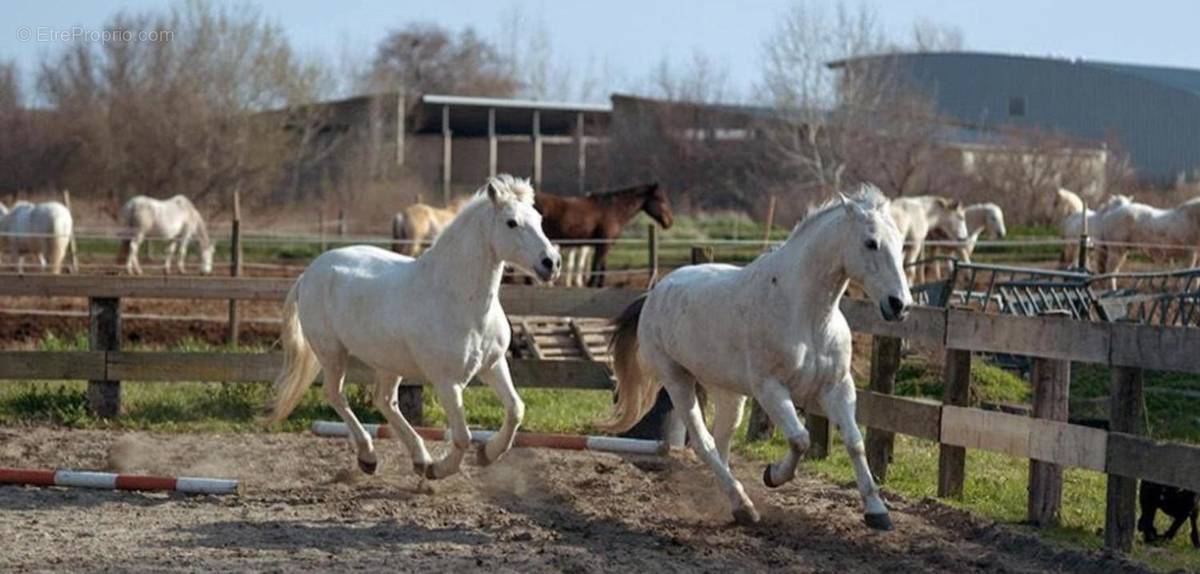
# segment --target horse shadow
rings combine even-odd
[[[164,544],[172,548],[198,548],[207,549],[236,548],[262,550],[294,550],[300,547],[335,553],[348,551],[419,545],[431,543],[446,543],[462,545],[475,545],[491,543],[491,537],[483,533],[467,531],[457,527],[435,528],[388,519],[367,526],[346,523],[340,519],[310,520],[299,519],[247,522],[238,520],[215,522],[172,529],[172,533],[185,535],[183,540],[176,539]]]

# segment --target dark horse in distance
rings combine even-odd
[[[639,212],[644,211],[664,229],[668,229],[672,225],[673,217],[666,193],[655,182],[577,197],[565,197],[539,192],[535,195],[535,207],[543,216],[543,231],[550,240],[597,240],[588,286],[603,287],[607,255],[611,247],[609,241],[619,237],[625,224]]]

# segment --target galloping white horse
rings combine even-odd
[[[766,468],[762,480],[772,488],[792,479],[799,459],[810,446],[810,438],[794,407],[816,399],[826,414],[841,430],[865,505],[867,525],[887,530],[892,524],[867,464],[862,438],[855,421],[855,386],[850,372],[851,332],[838,306],[849,280],[857,281],[877,303],[884,319],[894,321],[903,319],[912,301],[901,263],[902,237],[889,213],[887,200],[875,187],[865,186],[853,196],[831,202],[802,220],[784,244],[742,268],[721,264],[693,265],[673,271],[621,314],[612,341],[618,396],[611,419],[602,425],[617,432],[633,426],[653,404],[659,387],[665,387],[673,403],[681,412],[694,449],[717,475],[738,523],[756,522],[759,515],[729,467],[730,439],[740,420],[745,395],[752,395],[792,446],[785,458]],[[714,436],[705,428],[695,386],[702,385],[715,402]]]
[[[189,199],[180,194],[165,200],[159,200],[145,196],[135,196],[126,202],[121,211],[121,222],[126,227],[122,232],[123,241],[118,262],[126,264],[126,271],[131,274],[143,274],[137,255],[141,244],[146,237],[168,239],[164,271],[169,273],[173,257],[178,249],[178,271],[185,274],[185,261],[189,242],[194,238],[199,244],[201,260],[201,273],[211,274],[214,246],[211,242],[203,218]]]
[[[1100,241],[1131,244],[1148,244],[1168,246],[1164,249],[1143,249],[1156,259],[1168,259],[1182,251],[1187,253],[1189,268],[1196,266],[1198,255],[1196,250],[1200,243],[1200,198],[1196,198],[1169,209],[1158,208],[1146,204],[1129,201],[1101,211],[1097,236]],[[1100,273],[1116,273],[1123,264],[1131,245],[1103,245],[1100,269]],[[1176,245],[1181,249],[1170,249]]]
[[[924,242],[930,231],[937,229],[955,241],[964,242],[969,239],[965,212],[960,201],[934,196],[897,197],[890,203],[890,213],[904,241],[904,264],[908,268],[909,278],[916,283],[923,283],[925,279],[924,266],[908,267],[920,259],[923,252]]]
[[[495,391],[507,413],[500,431],[477,453],[482,465],[493,462],[510,449],[525,409],[514,389],[505,354],[511,339],[511,330],[497,295],[505,260],[535,271],[542,280],[551,279],[561,266],[561,258],[542,231],[540,214],[533,208],[533,191],[528,181],[502,175],[489,181],[484,191],[463,208],[432,246],[418,259],[370,246],[352,246],[325,252],[314,260],[292,287],[286,299],[281,340],[286,360],[276,382],[271,422],[282,420],[292,411],[319,370],[324,372],[325,397],[349,427],[361,470],[373,474],[378,461],[371,438],[350,409],[343,394],[343,381],[349,354],[357,357],[376,370],[374,402],[408,449],[417,475],[439,479],[456,473],[471,440],[463,410],[463,389],[476,374]],[[434,463],[422,440],[400,413],[395,399],[401,377],[419,377],[432,384],[448,418],[453,448],[443,459]]]
[[[0,244],[7,244],[8,251],[17,262],[18,273],[23,273],[24,254],[31,254],[37,257],[43,272],[48,268],[53,275],[61,273],[63,259],[67,253],[73,232],[73,218],[68,208],[61,203],[53,201],[35,204],[22,201],[15,203],[11,210],[0,204]]]

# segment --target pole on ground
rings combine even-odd
[[[890,395],[894,393],[896,375],[901,361],[901,339],[892,337],[874,336],[872,342],[871,369],[869,387],[874,392]],[[894,432],[868,427],[865,444],[867,458],[869,467],[880,483],[885,482],[894,447]]]
[[[93,351],[118,351],[120,347],[120,298],[94,297],[89,299],[89,349]],[[91,380],[88,384],[87,394],[88,408],[93,415],[104,418],[115,418],[121,414],[121,386],[119,381]]]
[[[233,196],[233,215],[231,226],[230,273],[231,277],[240,277],[242,273],[242,258],[240,202],[240,191],[235,189]],[[239,343],[239,337],[240,325],[238,303],[237,299],[230,299],[228,303],[228,322],[227,343],[232,348],[236,348]]]
[[[1138,499],[1138,480],[1108,473],[1104,539],[1106,548],[1126,553],[1132,551],[1136,527],[1136,511]],[[1110,398],[1110,431],[1131,434],[1141,434],[1140,424],[1143,401],[1143,370],[1133,367],[1113,367],[1112,372]]]
[[[77,253],[77,247],[75,233],[72,225],[72,232],[69,239],[69,248],[71,261],[70,264],[70,271],[75,274],[79,273],[79,265]],[[69,213],[71,210],[70,194],[69,190],[64,189],[62,192],[62,197],[63,203]]]
[[[947,349],[945,356],[943,404],[955,406],[967,406],[969,401],[971,352],[965,350]],[[965,480],[965,469],[966,451],[963,447],[940,444],[939,449],[938,497],[961,497]]]
[[[1068,405],[1070,374],[1070,361],[1035,358],[1032,365],[1031,377],[1033,389],[1033,414],[1035,418],[1064,422],[1068,420],[1069,409]],[[1051,526],[1058,524],[1061,507],[1063,482],[1063,466],[1031,459],[1029,469],[1029,481],[1027,515],[1029,522],[1038,526]]]

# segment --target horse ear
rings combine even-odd
[[[839,191],[837,194],[841,206],[845,209],[848,214],[852,215],[856,215],[856,206],[852,200],[843,193]]]
[[[500,193],[494,184],[494,181],[489,181],[486,186],[487,194],[488,198],[494,203],[498,203],[500,200]]]

